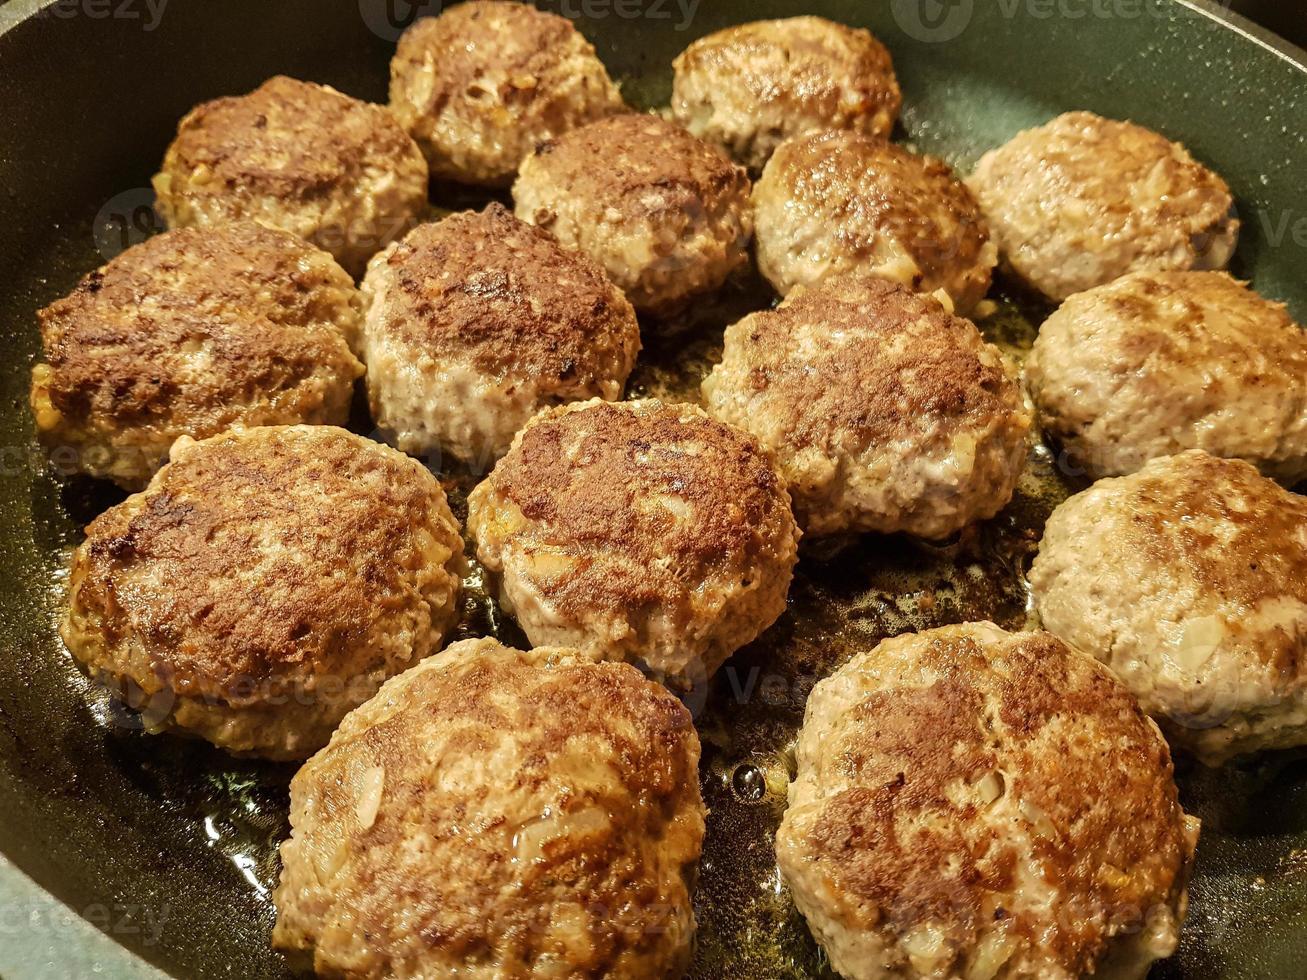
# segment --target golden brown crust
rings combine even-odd
[[[1011,975],[1087,975],[1100,962],[1122,930],[1140,929],[1159,909],[1180,906],[1193,847],[1191,827],[1180,808],[1167,745],[1127,690],[1109,671],[1046,633],[1007,634],[983,623],[900,637],[861,657],[826,684],[853,683],[835,718],[824,718],[815,771],[805,772],[803,756],[792,809],[778,837],[787,874],[817,875],[841,898],[837,915],[845,928],[873,930],[891,942],[904,942],[924,928],[939,929],[943,939],[930,959],[948,975],[961,974],[988,934],[998,932],[1009,952]],[[796,853],[817,866],[803,871],[793,863]],[[805,729],[814,724],[812,701]]]
[[[766,554],[772,543],[759,533],[790,507],[787,492],[756,442],[738,430],[711,419],[697,409],[649,401],[616,405],[592,403],[579,410],[560,409],[535,418],[488,480],[497,496],[513,503],[536,528],[535,537],[581,552],[580,560],[553,584],[552,597],[559,608],[578,615],[594,602],[619,608],[656,604],[668,594],[710,576],[717,564],[727,559],[748,566]],[[600,554],[619,549],[625,560],[619,565],[585,560],[584,552]],[[678,512],[657,502],[670,497],[685,502],[694,520],[679,519]]]
[[[480,213],[463,212],[413,230],[384,260],[395,278],[394,303],[385,311],[385,327],[402,340],[438,358],[469,363],[479,371],[528,378],[564,389],[591,390],[610,379],[614,353],[630,365],[639,349],[639,328],[632,306],[596,263],[579,253],[562,248],[549,233],[519,220],[500,204],[493,203]]]
[[[718,203],[748,196],[749,184],[747,173],[679,126],[653,115],[627,112],[607,117],[545,142],[536,148],[535,157],[552,184],[601,208],[613,207],[629,220],[651,220],[719,209]],[[541,215],[534,223],[549,227],[548,215]]]
[[[702,842],[704,813],[698,781],[699,742],[688,712],[674,697],[627,665],[586,662],[573,651],[539,649],[526,653],[505,649],[493,640],[471,640],[391,681],[377,698],[347,718],[328,748],[308,763],[291,783],[293,837],[284,847],[276,943],[282,947],[314,949],[319,970],[331,972],[350,966],[356,975],[465,975],[472,977],[530,977],[538,963],[548,962],[564,976],[671,976],[686,968],[693,922],[689,895]],[[370,805],[362,805],[368,778],[377,789]],[[337,855],[328,866],[317,858],[323,853]]]
[[[749,316],[747,337],[754,364],[750,379],[754,391],[775,394],[768,401],[769,410],[782,412],[783,426],[796,450],[810,445],[857,450],[872,444],[892,442],[920,432],[923,422],[986,426],[996,417],[1017,413],[1013,383],[998,360],[981,361],[978,331],[971,322],[948,312],[938,301],[888,281],[856,275],[843,277],[794,294],[778,307]],[[812,353],[796,348],[799,331],[816,323],[829,335],[857,338],[864,356],[841,356],[840,347]]]
[[[331,426],[253,428],[178,447],[148,489],[99,516],[87,529],[87,539],[75,554],[72,574],[74,615],[98,623],[98,643],[111,651],[135,644],[144,649],[154,676],[131,678],[148,691],[164,685],[182,696],[214,699],[229,705],[254,704],[268,694],[268,681],[311,689],[321,681],[403,669],[417,653],[430,653],[457,610],[428,608],[419,581],[428,565],[457,564],[462,546],[439,483],[418,464],[396,452]],[[412,612],[416,618],[395,639],[399,647],[365,647],[392,618]]]

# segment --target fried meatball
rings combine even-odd
[[[694,296],[719,288],[733,271],[745,264],[752,227],[749,206],[750,185],[746,172],[676,125],[654,116],[629,113],[606,118],[545,142],[523,162],[513,193],[518,217],[551,231],[563,245],[591,255],[624,291],[636,309],[659,317],[680,311]]]
[[[495,186],[508,186],[525,156],[540,142],[623,108],[622,98],[590,43],[564,18],[523,3],[473,0],[446,10],[437,17],[419,19],[402,37],[391,65],[390,100],[392,112],[422,148],[434,177]]]
[[[810,285],[834,273],[856,271],[874,275],[929,293],[943,288],[961,314],[968,313],[988,292],[997,255],[976,202],[943,162],[909,152],[882,139],[856,132],[842,131],[799,136],[783,142],[768,163],[753,192],[758,268],[782,296],[798,285]]]
[[[324,745],[344,714],[373,695],[384,680],[436,651],[458,617],[463,543],[439,482],[419,464],[393,450],[330,426],[274,426],[236,430],[198,442],[183,437],[149,486],[93,521],[72,560],[70,603],[60,632],[80,666],[156,725],[203,738],[233,752],[279,759],[302,758]]]
[[[985,342],[972,322],[948,313],[937,300],[870,276],[849,275],[831,278],[811,288],[797,287],[778,308],[749,315],[726,330],[723,359],[702,384],[706,403],[713,416],[747,430],[774,456],[793,496],[795,512],[805,533],[817,535],[845,531],[907,532],[929,538],[945,537],[974,521],[994,516],[1010,499],[1025,462],[1030,421],[1018,384],[1007,373],[998,349]]]
[[[379,695],[346,717],[328,746],[307,762],[291,783],[291,838],[283,844],[274,946],[310,953],[318,974],[335,977],[622,978],[680,977],[688,967],[695,924],[691,896],[706,825],[697,772],[700,744],[688,712],[673,696],[626,664],[597,663],[573,650],[537,649],[525,654],[484,639],[463,641],[386,683]]]
[[[1222,272],[1151,272],[1145,270],[1071,297],[1044,323],[1026,365],[1026,380],[1045,429],[1093,477],[1130,474],[1150,459],[1197,447],[1217,456],[1247,459],[1269,475],[1291,483],[1307,478],[1307,333],[1293,322],[1282,305],[1265,300]]]
[[[1235,251],[1239,227],[1230,190],[1219,176],[1193,159],[1184,147],[1138,125],[1105,119],[1088,112],[1072,112],[1023,133],[981,159],[968,184],[983,208],[1007,268],[1032,288],[1056,302],[1134,271],[1163,271],[1224,268]]]
[[[776,842],[779,866],[798,906],[836,971],[852,980],[878,980],[883,977],[1072,980],[1087,975],[1142,979],[1151,962],[1174,952],[1187,904],[1187,883],[1200,824],[1179,805],[1167,744],[1130,694],[1105,668],[1046,633],[1008,633],[989,623],[973,623],[895,637],[856,657],[812,690],[797,747],[797,773]]]
[[[640,347],[639,327],[631,305],[598,265],[584,255],[560,246],[548,232],[520,221],[500,205],[494,203],[481,213],[465,212],[421,226],[372,260],[362,286],[368,305],[361,346],[368,368],[367,383],[374,419],[391,442],[409,453],[426,453],[441,448],[463,460],[482,461],[505,453],[515,433],[542,407],[597,397],[619,399]]]
[[[369,257],[416,222],[426,207],[428,171],[420,149],[384,107],[361,102],[326,86],[276,76],[248,95],[216,99],[198,106],[182,119],[154,183],[159,210],[170,227],[210,226],[243,217],[289,231],[332,253],[351,275],[360,276]]]
[[[614,404],[596,401],[543,411],[518,434],[509,453],[469,498],[468,528],[482,563],[498,578],[500,601],[533,643],[567,645],[644,665],[673,683],[697,682],[712,674],[733,651],[756,638],[783,613],[797,553],[798,534],[785,487],[760,447],[742,432],[714,420],[696,407],[647,400]]]
[[[693,42],[675,61],[671,103],[672,117],[695,135],[717,146],[753,171],[760,171],[779,143],[788,137],[818,131],[847,129],[888,138],[898,117],[902,97],[888,49],[867,30],[851,28],[813,15],[746,23],[716,32]]]
[[[132,491],[144,486],[181,435],[202,439],[238,425],[345,422],[354,385],[364,368],[349,350],[360,325],[360,299],[350,278],[329,255],[292,235],[248,221],[206,229],[183,229],[160,234],[128,250],[83,279],[73,292],[38,313],[45,360],[33,368],[31,399],[38,434],[62,473],[78,472],[109,479]]]
[[[1307,499],[1284,490],[1243,461],[1224,460],[1193,450],[1150,462],[1133,475],[1101,481],[1059,506],[1049,520],[1029,577],[1035,604],[1045,627],[1110,666],[1157,719],[1170,739],[1213,766],[1239,754],[1307,744]]]

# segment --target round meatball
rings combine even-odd
[[[84,670],[145,716],[146,724],[204,738],[232,752],[276,759],[302,758],[324,745],[344,714],[374,694],[384,680],[436,651],[458,617],[463,543],[439,483],[424,467],[395,451],[331,426],[275,426],[235,430],[200,442],[182,438],[149,486],[94,520],[72,560],[70,604],[62,624],[63,640]]]
[[[833,277],[812,288],[797,287],[778,308],[749,315],[726,330],[723,359],[702,384],[708,410],[717,418],[745,429],[773,454],[793,496],[795,513],[805,533],[816,535],[845,531],[904,532],[941,539],[976,520],[992,517],[1009,502],[1025,462],[1030,421],[1018,384],[1008,375],[998,349],[985,342],[972,322],[949,313],[933,298],[914,294],[905,287],[868,276]]]
[[[537,649],[525,654],[484,638],[464,641],[388,682],[376,697],[347,716],[327,747],[308,761],[291,782],[291,838],[282,845],[274,946],[309,953],[320,975],[360,977],[558,978],[597,977],[632,980],[681,976],[689,965],[695,923],[691,898],[706,825],[697,769],[701,746],[688,712],[672,695],[626,664],[598,663],[573,650]]]
[[[869,31],[844,26],[814,15],[789,18],[754,22],[724,29],[696,40],[673,62],[672,117],[695,135],[717,146],[754,171],[760,170],[781,141],[789,137],[817,131],[847,129],[888,138],[898,117],[902,99],[889,52]]]
[[[548,232],[522,222],[497,203],[480,212],[457,213],[435,224],[424,224],[374,258],[362,285],[368,307],[361,344],[368,370],[367,381],[374,419],[391,442],[409,453],[427,453],[440,448],[464,460],[477,462],[504,454],[515,434],[540,408],[595,397],[619,399],[641,345],[635,312],[622,293],[590,258],[559,245]]]
[[[1262,476],[1250,464],[1193,450],[1150,462],[1133,475],[1101,481],[1059,506],[1049,520],[1030,577],[1034,601],[1045,627],[1110,666],[1158,720],[1170,739],[1213,766],[1241,753],[1307,744],[1307,501]]]
[[[243,217],[289,231],[332,253],[351,275],[360,276],[369,257],[414,224],[426,208],[428,173],[421,151],[384,107],[360,102],[329,87],[278,76],[246,96],[220,98],[198,106],[183,118],[154,183],[159,210],[171,227],[210,226]]]
[[[1143,978],[1151,962],[1174,952],[1187,904],[1187,884],[1200,824],[1179,805],[1170,754],[1156,727],[1110,671],[1046,633],[1008,633],[990,623],[974,623],[896,637],[856,657],[813,689],[797,744],[797,774],[776,840],[778,864],[798,906],[836,971],[852,980],[947,977],[1073,980],[1084,975]]]
[[[1230,190],[1218,175],[1195,161],[1183,147],[1145,128],[1075,111],[1021,133],[1004,146],[985,155],[968,181],[989,222],[1007,268],[1029,286],[1056,302],[1134,271],[1162,271],[1224,268],[1235,251],[1239,227]]]
[[[1071,297],[1044,323],[1026,365],[1026,380],[1046,431],[1058,441],[1078,465],[1095,477],[1132,473],[1150,459],[1197,447],[1217,456],[1247,459],[1269,475],[1291,483],[1307,478],[1307,333],[1293,322],[1282,305],[1265,300],[1223,272],[1149,272],[1145,270]]]
[[[563,245],[591,255],[624,291],[636,309],[660,317],[681,311],[694,296],[719,288],[733,271],[745,264],[752,227],[749,205],[750,184],[746,172],[676,125],[654,116],[629,113],[603,119],[541,144],[523,163],[513,191],[518,217],[551,231]]]
[[[291,423],[342,423],[347,419],[354,382],[364,371],[348,348],[359,330],[360,301],[352,280],[328,254],[291,235],[248,221],[218,227],[168,231],[128,250],[82,280],[74,291],[38,313],[45,360],[33,369],[31,400],[38,433],[58,469],[111,479],[129,490],[144,486],[180,435],[203,439],[234,426]]]
[[[976,202],[943,162],[911,153],[884,140],[856,132],[842,131],[799,136],[782,143],[769,161],[753,192],[758,268],[782,296],[798,285],[810,285],[834,273],[858,271],[901,283],[921,292],[945,291],[961,314],[969,312],[988,292],[997,255]]]
[[[695,683],[712,674],[733,651],[756,638],[783,613],[797,555],[798,535],[785,486],[753,439],[692,407],[648,400],[615,404],[595,401],[543,411],[517,437],[509,453],[469,498],[468,526],[482,564],[499,579],[500,601],[534,644],[561,644],[644,665],[674,684]]]
[[[402,37],[391,65],[390,102],[394,114],[422,148],[434,177],[494,186],[508,186],[523,159],[538,143],[623,108],[621,97],[594,49],[569,20],[522,3],[493,0],[470,0],[431,18],[419,19]]]

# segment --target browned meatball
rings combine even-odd
[[[458,617],[463,544],[439,482],[422,465],[384,446],[331,426],[268,426],[235,431],[198,442],[183,438],[149,486],[93,521],[72,562],[70,605],[61,630],[65,643],[84,669],[145,715],[147,724],[201,737],[234,752],[279,759],[302,758],[324,745],[343,715],[375,693],[383,681],[436,651]]]
[[[813,689],[797,744],[797,774],[776,843],[778,863],[798,905],[837,972],[851,980],[974,978],[1005,980],[1073,980],[1090,975],[1142,980],[1152,962],[1173,953],[1187,908],[1186,890],[1200,824],[1180,808],[1167,744],[1125,688],[1106,668],[1046,633],[1008,633],[989,623],[973,623],[895,637],[856,657]]]
[[[1223,268],[1234,253],[1240,223],[1233,215],[1234,202],[1225,180],[1192,158],[1185,148],[1144,127],[1074,111],[1021,134],[983,157],[967,182],[982,206],[1006,265],[1034,289],[1057,301],[1135,271],[1162,271]]]
[[[719,147],[756,173],[785,138],[817,131],[847,129],[882,137],[890,136],[902,102],[889,51],[870,33],[812,15],[747,23],[717,31],[693,42],[675,61],[671,109],[673,118],[695,135]]]
[[[363,103],[325,86],[277,76],[246,96],[222,98],[200,105],[183,118],[154,183],[160,210],[171,227],[209,226],[244,217],[291,232],[332,253],[351,275],[360,276],[369,257],[414,224],[426,207],[428,170],[419,148],[384,107]]]
[[[679,127],[654,116],[628,113],[601,120],[541,144],[524,162],[513,191],[517,216],[551,231],[563,245],[580,250],[599,262],[639,311],[665,316],[683,309],[693,297],[719,288],[733,271],[745,264],[752,225],[749,209],[749,181],[746,172]]]
[[[274,945],[310,954],[320,976],[459,978],[471,980],[598,977],[626,980],[682,976],[688,966],[695,924],[691,897],[706,824],[697,771],[700,745],[689,713],[675,698],[626,664],[602,663],[564,649],[511,650],[490,639],[464,641],[387,683],[376,697],[346,717],[328,746],[304,766],[291,783],[291,838],[283,844]]]
[[[592,398],[619,399],[640,347],[639,327],[631,304],[592,259],[560,245],[548,232],[519,220],[497,203],[480,213],[465,212],[420,227],[373,259],[362,286],[368,305],[361,346],[368,368],[367,383],[375,421],[400,449],[420,454],[442,449],[466,461],[492,460],[506,452],[515,433],[542,407]]]
[[[614,404],[595,401],[545,411],[530,422],[488,478],[470,495],[468,524],[482,562],[499,580],[500,599],[533,643],[566,645],[644,664],[674,682],[698,681],[713,673],[733,651],[757,637],[782,614],[797,555],[798,534],[784,485],[759,446],[742,432],[710,418],[696,407],[647,400]]]
[[[360,299],[349,276],[326,254],[292,235],[247,221],[164,233],[130,249],[84,279],[71,294],[39,312],[45,361],[33,369],[32,402],[38,433],[61,470],[108,478],[131,490],[144,486],[180,435],[203,439],[233,426],[306,422],[341,424],[347,419],[354,381],[364,370],[348,348],[358,332]]]
[[[919,292],[945,291],[960,313],[967,314],[987,293],[997,255],[977,203],[944,163],[931,157],[918,156],[886,141],[855,132],[834,132],[795,137],[782,144],[771,158],[753,192],[758,268],[782,296],[798,285],[810,285],[838,272],[862,272],[901,283]]]
[[[395,115],[423,148],[433,176],[478,184],[508,185],[521,162],[536,144],[622,108],[622,98],[592,46],[567,19],[522,3],[493,0],[470,0],[442,12],[438,17],[419,19],[402,37],[391,65],[390,102]]]

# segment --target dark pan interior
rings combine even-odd
[[[144,734],[80,680],[55,634],[64,563],[84,524],[117,497],[105,487],[51,478],[33,442],[25,389],[38,340],[32,313],[124,244],[152,231],[147,186],[180,114],[202,99],[249,90],[275,72],[326,82],[359,97],[382,100],[395,29],[386,0],[170,0],[153,30],[143,1],[136,18],[40,15],[0,35],[0,340],[0,852],[74,910],[112,909],[96,922],[133,951],[179,977],[275,977],[286,970],[268,946],[276,844],[284,834],[287,767],[237,762],[195,743]],[[635,104],[656,105],[667,99],[670,59],[693,38],[731,22],[807,11],[870,27],[891,46],[906,91],[903,137],[966,170],[982,150],[1065,108],[1084,107],[1151,125],[1184,142],[1225,174],[1236,190],[1246,229],[1235,270],[1307,320],[1307,210],[1301,194],[1307,163],[1307,74],[1283,56],[1186,5],[1163,0],[1116,7],[1136,16],[1039,17],[1043,3],[944,3],[939,11],[971,10],[967,26],[945,41],[958,22],[913,20],[916,3],[707,1],[688,19],[676,0],[574,0],[569,8]],[[810,684],[858,649],[903,630],[979,618],[1018,628],[1026,621],[1025,567],[1048,510],[1077,485],[1041,447],[1013,506],[988,525],[943,548],[872,536],[848,547],[806,551],[788,615],[693,698],[705,747],[703,788],[712,813],[697,905],[702,930],[695,977],[770,978],[822,975],[816,950],[777,882],[770,844],[787,780],[787,752]],[[1212,773],[1179,759],[1185,804],[1206,822],[1182,950],[1158,976],[1299,977],[1307,971],[1307,760],[1279,754]],[[698,315],[678,341],[651,344],[632,389],[690,396],[729,319],[772,300],[764,287],[746,278]],[[1019,356],[1043,310],[1007,300],[983,328]],[[515,635],[473,591],[465,629]],[[437,190],[438,207],[474,203],[476,198]],[[456,500],[473,478],[449,473]]]

